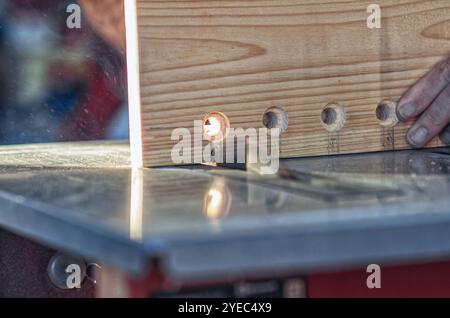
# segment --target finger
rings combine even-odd
[[[407,139],[411,146],[418,148],[425,146],[434,136],[436,136],[446,127],[450,120],[450,85],[448,85],[438,96],[427,110],[423,113],[415,124],[410,130],[407,135]]]
[[[447,86],[450,82],[450,56],[434,66],[430,71],[408,90],[406,92],[401,98],[397,108],[397,113],[398,117],[402,122],[416,117],[422,113]]]
[[[441,132],[440,137],[441,140],[444,144],[449,145],[450,145],[450,125],[449,125]]]

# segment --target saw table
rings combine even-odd
[[[54,145],[7,146],[0,148],[0,278],[0,296],[126,296],[147,297],[170,296],[276,296],[299,297],[344,296],[450,296],[450,152],[447,148],[284,160],[278,176],[258,176],[249,171],[201,166],[148,169],[130,169],[128,145],[119,143],[63,143]],[[88,264],[98,264],[95,287],[87,278],[80,291],[59,290],[50,283],[51,270],[46,265],[57,252],[84,260]],[[368,264],[378,264],[382,269],[382,289],[369,289],[366,285]]]

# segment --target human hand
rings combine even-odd
[[[440,134],[441,140],[445,143],[450,144],[450,56],[434,66],[430,71],[410,88],[406,92],[400,99],[397,109],[397,116],[402,121],[406,121],[419,117],[407,134],[407,140],[410,145],[415,148],[420,148],[424,146],[434,137]]]

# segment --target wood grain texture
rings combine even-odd
[[[263,128],[262,116],[266,109],[275,106],[283,108],[289,115],[289,129],[282,135],[281,148],[282,157],[295,157],[376,151],[409,148],[404,139],[409,124],[400,123],[393,128],[383,127],[375,117],[377,105],[384,99],[397,100],[404,91],[450,51],[450,0],[378,0],[382,13],[382,29],[369,29],[366,22],[369,15],[367,8],[372,1],[346,0],[329,0],[165,1],[137,0],[138,34],[140,55],[139,68],[141,111],[142,151],[144,166],[172,165],[170,153],[176,142],[170,139],[173,129],[183,127],[193,129],[193,120],[202,120],[207,113],[220,111],[227,115],[233,128]],[[330,103],[338,103],[346,109],[346,123],[339,132],[328,132],[321,123],[321,111]],[[428,146],[440,146],[440,141],[436,139]],[[131,105],[131,111],[138,111],[140,105]],[[130,75],[139,70],[133,66],[129,69]]]

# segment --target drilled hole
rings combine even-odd
[[[383,121],[387,120],[389,118],[390,112],[391,112],[389,107],[387,105],[383,105],[379,104],[376,110],[376,116],[378,120]]]
[[[218,112],[213,112],[206,115],[203,120],[203,126],[202,124],[203,134],[205,139],[211,141],[218,141],[223,140],[226,136],[227,132],[230,127],[230,124],[227,116],[222,113]]]
[[[375,113],[376,117],[380,124],[381,125],[385,127],[394,127],[399,121],[396,112],[397,103],[393,101],[389,100],[383,100],[377,107]]]
[[[331,125],[335,123],[337,119],[337,114],[334,108],[327,108],[323,110],[322,115],[322,122],[326,125]]]
[[[272,129],[279,128],[281,133],[285,132],[288,128],[289,122],[288,113],[284,110],[278,107],[271,107],[264,113],[263,118],[263,126],[269,129]]]
[[[322,112],[321,117],[322,124],[327,131],[331,132],[335,132],[340,130],[344,127],[346,119],[346,115],[345,110],[341,105],[337,104],[329,104],[324,108]]]

